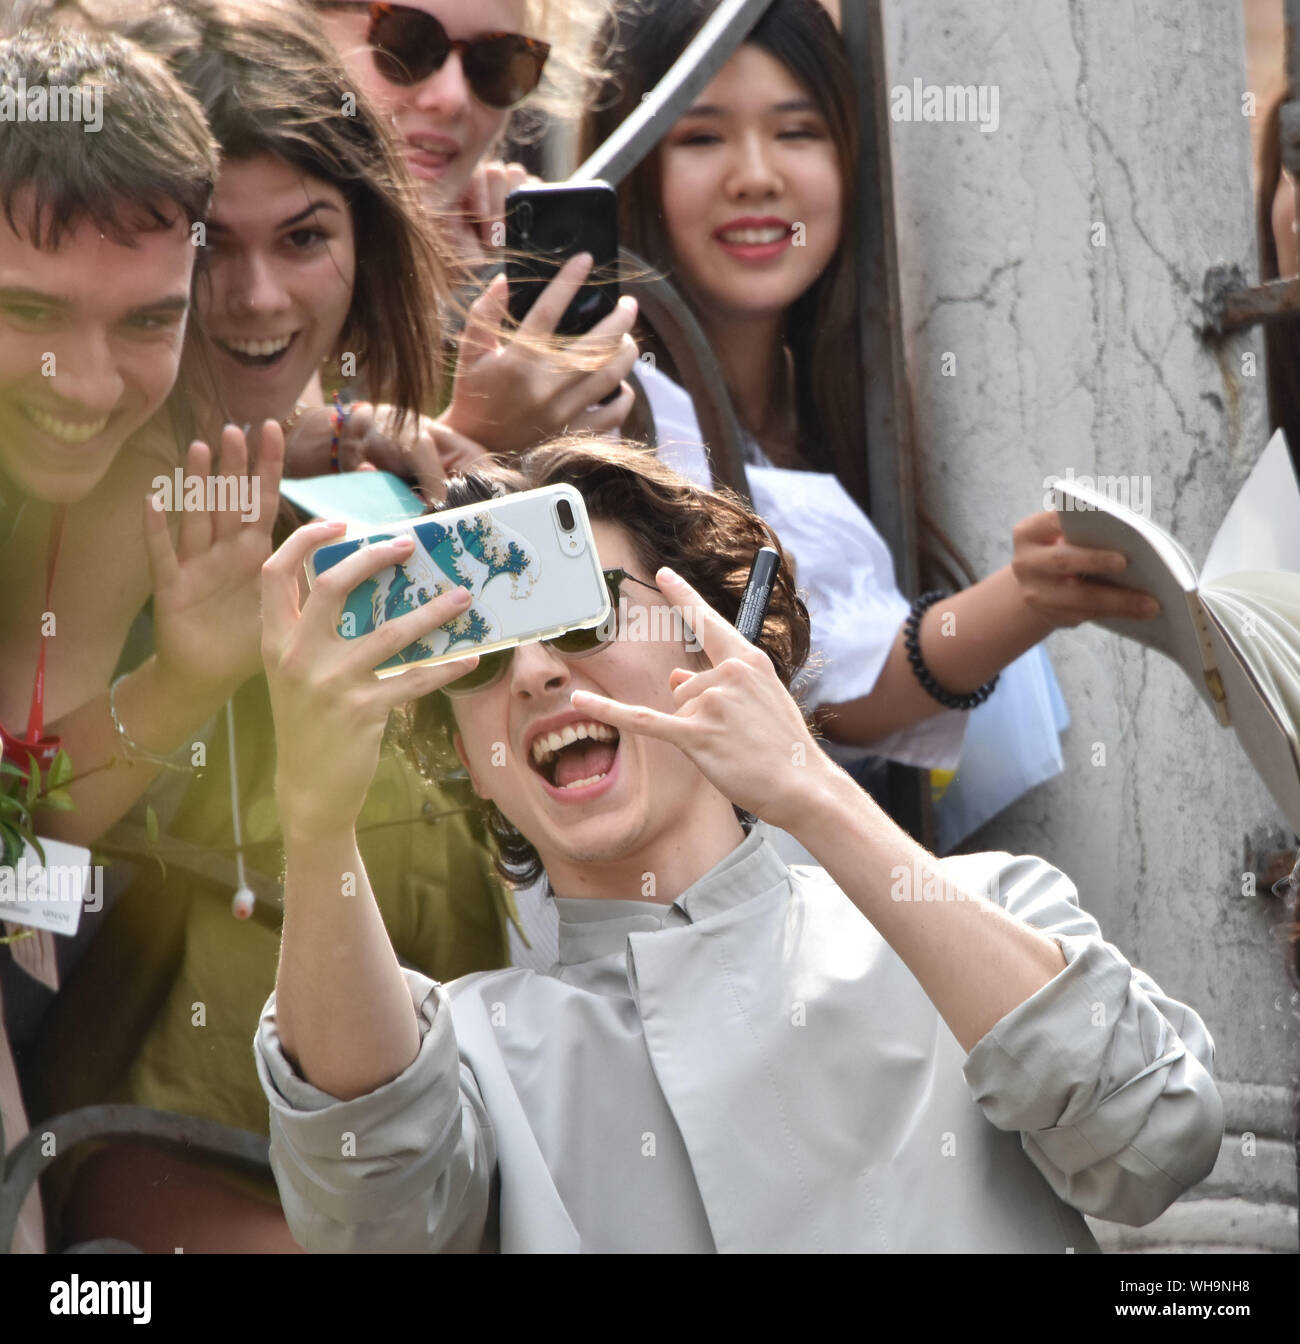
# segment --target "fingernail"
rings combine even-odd
[[[468,604],[472,599],[472,595],[470,591],[462,586],[457,586],[452,594],[452,599],[458,604]]]
[[[1127,568],[1127,561],[1125,557],[1121,556],[1117,556],[1109,561],[1108,568],[1114,571],[1119,571]]]
[[[656,577],[660,579],[667,579],[680,582],[680,576],[672,569],[666,566],[662,566],[657,572]]]
[[[394,539],[392,543],[394,549],[404,550],[414,545],[414,540],[410,537],[400,537]]]

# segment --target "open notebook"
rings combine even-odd
[[[1111,619],[1098,624],[1159,651],[1181,666],[1225,727],[1230,725],[1292,827],[1300,833],[1300,492],[1281,430],[1276,432],[1223,521],[1199,574],[1186,552],[1168,533],[1137,513],[1077,481],[1052,481],[1053,499],[1067,540],[1081,545],[1120,551],[1129,559],[1128,568],[1119,579],[1097,579],[1148,592],[1161,603],[1161,614],[1151,620]]]

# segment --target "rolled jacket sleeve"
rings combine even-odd
[[[404,972],[418,1018],[421,1040],[417,1056],[402,1074],[372,1092],[343,1102],[303,1080],[285,1056],[278,1035],[273,994],[264,1009],[254,1044],[258,1072],[270,1106],[271,1163],[291,1233],[308,1251],[355,1252],[480,1251],[491,1228],[496,1149],[494,1133],[471,1069],[459,1058],[448,997],[441,985],[409,969]]]
[[[1215,1046],[1202,1020],[1190,1008],[1171,998],[1102,937],[1096,921],[1078,907],[1076,889],[1063,874],[1039,858],[1014,859],[999,872],[998,897],[1005,910],[1056,939],[1068,965],[1045,986],[999,1021],[971,1051],[963,1068],[969,1087],[990,1122],[1002,1130],[1019,1130],[1026,1153],[1061,1199],[1085,1214],[1135,1226],[1151,1221],[1214,1168],[1223,1131],[1223,1106],[1210,1073]]]

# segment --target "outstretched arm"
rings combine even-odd
[[[901,903],[891,899],[891,873],[898,865],[942,879],[937,860],[897,827],[863,790],[820,750],[766,655],[748,642],[672,571],[661,569],[657,580],[701,640],[713,668],[693,674],[682,669],[673,672],[675,715],[624,705],[587,692],[575,692],[573,706],[624,730],[662,738],[681,749],[728,799],[759,817],[797,837],[907,964],[963,1047],[969,1050],[1000,1018],[1043,986],[1066,965],[1058,944],[975,894],[957,902]]]
[[[1011,563],[976,584],[933,605],[921,618],[917,632],[923,660],[939,685],[957,695],[974,691],[1056,629],[1108,616],[1148,618],[1159,612],[1158,603],[1144,594],[1088,581],[1085,574],[1121,574],[1127,562],[1121,553],[1076,546],[1066,541],[1054,512],[1048,511],[1026,517],[1014,529],[1015,553]],[[818,723],[830,740],[863,747],[936,714],[941,707],[912,673],[901,628],[874,687],[866,696],[823,708]]]
[[[1061,1198],[1083,1211],[1130,1224],[1148,1221],[1213,1168],[1222,1131],[1222,1105],[1209,1073],[1214,1048],[1197,1014],[1170,998],[1103,940],[1094,920],[1079,910],[1067,879],[1038,858],[1004,864],[995,901],[954,881],[950,861],[938,861],[906,835],[817,748],[766,655],[748,643],[673,572],[661,569],[656,580],[698,635],[713,667],[697,674],[679,668],[670,675],[677,709],[672,715],[578,691],[573,706],[624,731],[659,737],[682,750],[727,798],[800,840],[907,965],[965,1051],[967,1082],[991,1124],[1022,1133],[1026,1151]],[[897,900],[900,872],[911,890]]]
[[[285,911],[276,991],[263,1014],[255,1045],[259,1073],[271,1110],[271,1161],[290,1228],[306,1249],[330,1251],[477,1251],[487,1234],[496,1151],[490,1122],[472,1072],[460,1061],[446,992],[421,975],[400,969],[357,850],[354,828],[377,765],[385,722],[394,706],[437,689],[472,666],[476,658],[419,668],[379,681],[372,669],[464,608],[470,596],[460,587],[355,641],[340,639],[337,629],[345,598],[361,581],[410,553],[411,538],[361,549],[322,575],[303,603],[298,579],[308,552],[338,535],[339,526],[321,522],[296,532],[265,565],[263,575],[263,652],[276,728],[277,796],[286,844]]]
[[[414,1059],[420,1042],[411,1000],[358,853],[354,829],[378,762],[384,728],[392,708],[432,691],[466,671],[466,660],[412,669],[380,681],[373,668],[466,608],[471,596],[460,586],[356,641],[343,640],[336,631],[348,593],[364,580],[411,553],[411,537],[362,548],[321,576],[300,609],[298,578],[308,553],[339,534],[342,525],[320,523],[298,530],[267,563],[263,571],[263,649],[277,740],[277,799],[286,844],[285,913],[276,993],[280,1044],[309,1083],[341,1100],[362,1096],[398,1076]]]

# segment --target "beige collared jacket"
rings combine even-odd
[[[1081,1213],[1135,1225],[1151,1220],[1214,1167],[1223,1128],[1222,1104],[1210,1075],[1214,1046],[1203,1022],[1106,943],[1066,877],[1041,859],[990,853],[941,861],[949,888],[994,896],[1005,909],[1059,942],[1068,966],[1004,1018],[966,1055],[906,966],[822,869],[786,867],[756,832],[670,906],[640,901],[560,900],[560,961],[549,974],[517,969],[474,974],[443,986],[406,971],[423,1043],[404,1073],[368,1095],[341,1103],[298,1077],[278,1044],[274,997],[267,1003],[255,1042],[259,1073],[271,1106],[271,1158],[291,1230],[310,1251],[1058,1251],[1096,1251]]]

